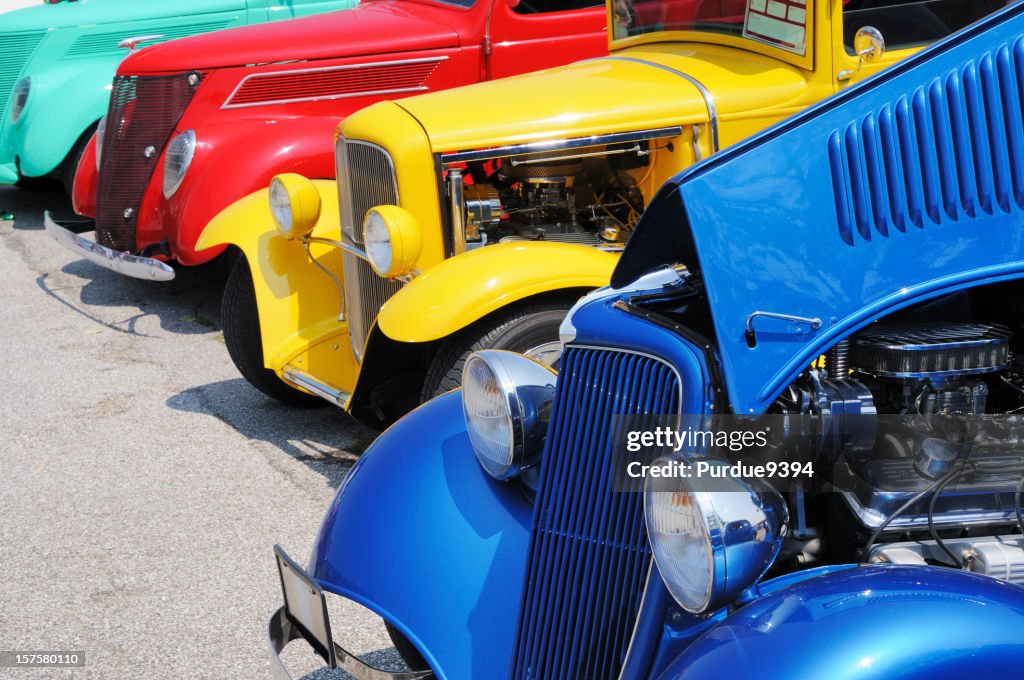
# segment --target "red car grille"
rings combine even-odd
[[[136,248],[136,227],[140,203],[164,148],[201,80],[201,74],[184,73],[171,76],[116,76],[113,85],[102,151],[97,200],[96,234],[98,243],[117,250],[131,251]]]
[[[427,90],[424,83],[437,67],[442,58],[428,58],[385,63],[330,67],[288,71],[250,76],[242,83],[225,104],[225,108],[251,106],[263,104],[330,99],[378,94],[389,94]]]

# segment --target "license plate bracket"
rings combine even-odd
[[[314,580],[279,546],[275,544],[274,551],[282,588],[286,614],[290,622],[297,627],[307,641],[331,668],[337,668],[337,659],[324,592]]]

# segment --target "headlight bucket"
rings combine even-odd
[[[417,220],[409,211],[395,205],[382,205],[370,209],[366,214],[363,225],[363,235],[367,258],[379,276],[386,278],[393,278],[411,273],[422,252],[423,245],[422,232]]]
[[[651,544],[656,562],[668,589],[680,607],[691,613],[698,614],[714,611],[734,601],[761,578],[775,559],[785,537],[788,512],[782,496],[772,487],[760,480],[743,480],[724,475],[720,477],[647,477],[645,493],[645,514]],[[727,469],[729,464],[720,461],[710,461],[711,466]],[[654,466],[666,464],[668,459],[659,459]]]
[[[170,199],[181,185],[193,159],[196,146],[196,133],[192,130],[187,130],[175,136],[168,144],[164,161],[163,195],[166,199]]]
[[[11,102],[11,118],[12,124],[17,123],[23,112],[27,104],[31,89],[31,77],[24,77],[17,82],[13,90]]]
[[[481,465],[490,476],[499,480],[512,479],[524,469],[536,463],[542,450],[554,394],[556,374],[548,367],[522,355],[502,350],[484,350],[471,355],[464,365],[462,399],[467,431],[475,453]]]
[[[309,235],[315,227],[320,216],[321,208],[321,199],[319,191],[309,178],[293,173],[285,173],[274,177],[270,184],[270,208],[278,230],[281,235],[289,239],[300,239]]]

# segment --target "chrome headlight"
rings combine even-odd
[[[485,350],[472,354],[463,368],[462,402],[467,429],[475,454],[487,474],[498,480],[509,479],[536,462],[542,449],[554,393],[556,374],[549,368],[520,354],[498,350]]]
[[[733,601],[762,577],[777,556],[786,532],[788,513],[784,500],[775,489],[758,480],[744,480],[727,476],[728,464],[720,461],[703,461],[696,464],[691,477],[647,477],[645,496],[645,513],[649,536],[655,559],[666,586],[680,607],[691,613],[713,611]],[[667,465],[667,459],[659,459],[654,466]],[[722,476],[713,476],[712,468],[716,468]]]
[[[194,130],[188,130],[175,136],[168,145],[165,156],[164,167],[163,193],[166,199],[170,199],[180,186],[186,174],[193,159],[196,145],[196,136]]]
[[[31,77],[25,77],[18,81],[14,88],[12,98],[11,115],[12,123],[17,123],[26,106],[31,89]]]
[[[96,165],[98,171],[100,168],[101,160],[105,135],[107,126],[107,115],[104,115],[100,120],[97,127],[96,136],[96,150],[95,154],[96,158]]]
[[[422,232],[416,219],[411,213],[400,207],[392,205],[381,205],[370,209],[366,214],[363,226],[363,237],[367,258],[378,275],[385,278],[392,278],[405,275],[414,271],[415,265],[421,254],[423,245]]]

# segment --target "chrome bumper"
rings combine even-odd
[[[422,680],[433,675],[428,671],[391,672],[370,666],[335,643],[331,637],[331,628],[323,591],[313,579],[279,547],[275,545],[274,550],[281,581],[285,604],[273,614],[269,622],[268,637],[273,677],[279,680],[295,680],[280,657],[284,647],[293,640],[303,639],[323,658],[330,668],[340,668],[357,680]]]
[[[176,273],[169,265],[156,259],[137,256],[111,249],[70,231],[56,223],[47,210],[44,214],[45,230],[60,244],[84,258],[102,267],[130,277],[158,281],[168,281],[174,279]]]

